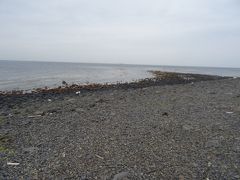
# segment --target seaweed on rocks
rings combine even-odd
[[[41,88],[37,88],[30,91],[19,90],[5,91],[0,91],[0,99],[1,97],[2,96],[21,96],[27,94],[40,94],[44,95],[49,94],[59,94],[63,93],[82,92],[86,92],[100,90],[115,89],[144,88],[144,87],[164,85],[181,84],[191,83],[201,81],[205,81],[223,79],[229,78],[231,77],[227,77],[208,75],[195,74],[183,73],[170,72],[154,71],[149,71],[154,76],[151,78],[147,78],[138,80],[131,82],[119,83],[103,83],[105,84],[96,83],[81,85],[83,84],[73,84],[69,85],[66,81],[62,81],[62,86],[60,86],[56,88],[47,88],[49,87]]]

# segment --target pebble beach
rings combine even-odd
[[[240,78],[215,78],[194,81],[190,78],[180,83],[160,83],[131,86],[110,87],[91,90],[67,91],[58,92],[57,94],[52,91],[26,95],[11,95],[1,94],[0,99],[0,123],[1,128],[0,165],[0,179],[114,179],[182,179],[240,179]]]

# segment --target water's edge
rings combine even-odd
[[[42,62],[13,61],[0,61],[0,91],[9,91],[13,90],[17,91],[22,90],[31,90],[39,88],[57,88],[58,86],[62,86],[62,82],[64,81],[71,85],[75,84],[79,85],[98,84],[103,84],[108,83],[112,84],[125,83],[129,83],[138,81],[142,79],[153,78],[152,74],[148,72],[151,70],[157,71],[174,72],[182,73],[203,74],[223,76],[240,77],[240,68],[217,68],[195,67],[185,67],[167,66],[135,65],[117,64],[119,65],[111,64],[99,64],[77,63]]]
[[[205,75],[198,74],[180,73],[169,72],[155,71],[150,71],[150,73],[154,76],[151,78],[147,78],[136,81],[131,82],[119,83],[107,83],[103,84],[99,83],[94,83],[82,85],[83,84],[68,84],[68,83],[64,81],[61,86],[60,86],[56,88],[39,88],[28,91],[22,90],[0,91],[0,97],[2,96],[6,96],[32,94],[57,94],[70,93],[81,94],[82,92],[86,92],[99,90],[116,89],[128,89],[143,88],[153,86],[171,85],[178,84],[185,84],[190,83],[194,84],[195,82],[204,81],[218,80],[232,78],[232,77],[221,76]]]

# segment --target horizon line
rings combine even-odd
[[[58,61],[50,60],[51,61],[47,60],[25,60],[19,59],[21,60],[4,59],[0,59],[0,61],[8,61],[25,62],[37,62],[59,63],[73,63],[90,64],[95,64],[112,65],[130,65],[135,66],[133,65],[140,66],[154,66],[171,67],[178,67],[201,68],[222,68],[235,69],[239,69],[240,67],[220,66],[213,66],[195,65],[171,65],[167,64],[163,65],[157,64],[143,64],[125,63],[113,63],[95,62],[82,62],[70,61],[66,61],[56,60]]]

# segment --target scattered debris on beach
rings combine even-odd
[[[240,106],[239,90],[240,86],[240,79],[229,79],[222,77],[194,75],[194,79],[189,76],[164,75],[160,73],[161,79],[144,80],[137,83],[128,83],[116,85],[102,85],[78,86],[67,85],[56,89],[42,89],[37,92],[28,94],[5,94],[0,95],[0,174],[0,179],[62,179],[66,178],[77,179],[191,179],[239,179],[240,163],[239,159],[240,149],[240,128],[239,124]],[[194,85],[190,84],[194,80]],[[80,94],[76,95],[79,90]]]
[[[17,166],[21,163],[12,162],[8,162],[7,165],[13,166]]]

